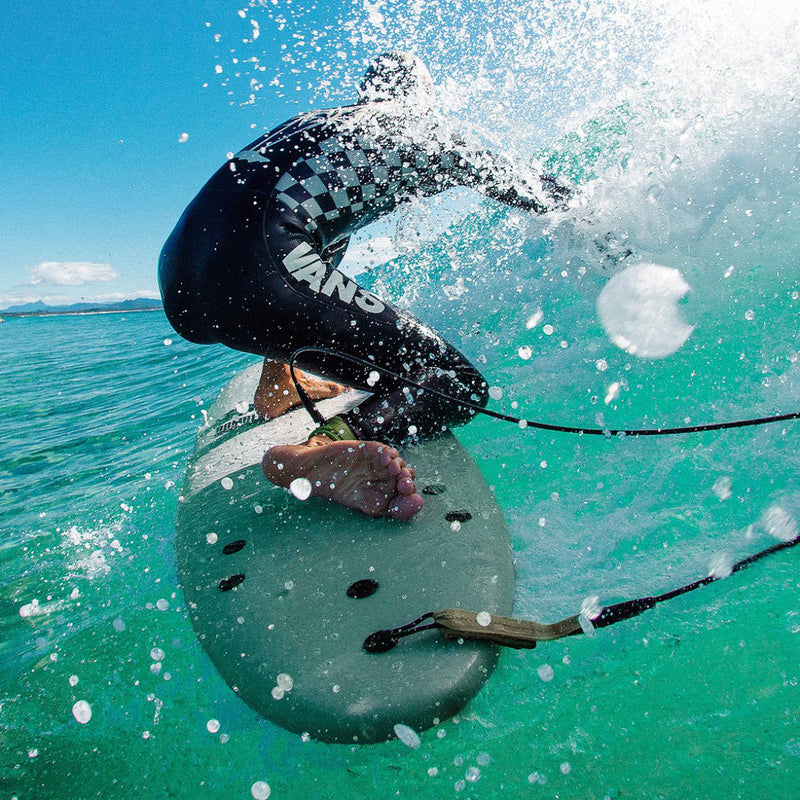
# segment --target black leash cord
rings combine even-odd
[[[755,426],[800,419],[800,412],[796,412],[736,421],[679,427],[639,429],[605,429],[576,427],[550,424],[531,420],[527,420],[496,412],[473,403],[458,399],[432,388],[424,386],[378,365],[362,359],[330,349],[318,347],[303,347],[294,351],[289,361],[290,373],[304,407],[319,426],[326,421],[298,382],[294,369],[294,363],[299,354],[306,352],[314,352],[332,356],[386,375],[409,386],[434,395],[445,400],[498,420],[515,424],[519,426],[548,431],[584,435],[597,435],[609,437],[622,436],[660,436],[695,433]]]
[[[394,648],[401,638],[419,632],[439,627],[447,638],[459,638],[476,640],[516,648],[534,648],[539,641],[550,641],[591,631],[578,615],[550,624],[501,617],[496,620],[490,615],[485,627],[479,622],[477,627],[471,622],[478,615],[457,609],[451,609],[440,612],[430,612],[405,625],[392,629],[385,629],[374,632],[364,640],[363,647],[367,652],[376,654],[386,652]],[[695,590],[726,577],[712,574],[679,588],[654,596],[647,596],[617,603],[603,608],[597,616],[588,620],[592,628],[603,628],[637,616],[661,603]],[[763,558],[800,544],[799,535],[791,539],[777,543],[735,563],[731,567],[730,574],[744,570]],[[424,625],[420,623],[432,618],[434,622]]]

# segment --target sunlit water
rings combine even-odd
[[[183,343],[156,313],[9,320],[0,325],[0,477],[2,617],[0,648],[0,767],[4,796],[24,798],[373,797],[712,798],[790,796],[800,780],[800,608],[797,552],[789,552],[597,635],[504,654],[497,671],[461,717],[422,734],[418,749],[398,741],[356,748],[305,742],[257,717],[222,682],[196,642],[174,571],[174,522],[182,476],[203,411],[221,385],[253,357]],[[601,428],[677,426],[800,410],[798,166],[800,115],[794,95],[800,28],[797,4],[563,2],[513,10],[501,3],[424,4],[410,1],[399,10],[378,2],[350,7],[344,28],[297,39],[305,18],[301,5],[251,7],[242,24],[285,38],[290,57],[275,80],[288,93],[292,68],[311,70],[323,101],[338,101],[348,68],[335,50],[412,46],[431,63],[449,113],[520,157],[537,156],[583,187],[572,211],[537,221],[466,194],[446,205],[451,227],[441,233],[444,205],[416,205],[382,232],[399,256],[362,279],[436,327],[481,366],[492,387],[492,407],[530,419]],[[795,531],[799,513],[797,423],[667,438],[607,438],[543,433],[481,418],[458,432],[494,490],[510,524],[518,577],[516,612],[547,621],[574,613],[594,594],[601,604],[666,590],[710,573]],[[669,313],[631,322],[620,309],[635,294],[631,268],[640,263],[667,268],[644,272]],[[661,342],[660,358],[645,358],[628,344]],[[443,40],[462,69],[447,75]],[[231,89],[249,100],[245,70]],[[621,285],[604,312],[596,302]],[[479,121],[467,111],[477,101],[485,114]],[[312,44],[323,49],[310,68]]]

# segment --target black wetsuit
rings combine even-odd
[[[368,103],[299,115],[246,147],[216,173],[187,208],[164,247],[159,264],[159,280],[167,316],[179,335],[197,343],[222,343],[233,348],[286,362],[302,346],[318,346],[351,354],[454,397],[485,405],[487,386],[481,375],[458,351],[408,313],[393,307],[336,270],[352,233],[412,196],[435,194],[456,185],[473,186],[503,202],[539,212],[564,199],[563,188],[549,177],[530,172],[526,182],[508,163],[487,152],[468,150],[428,116],[412,116],[392,103]],[[369,371],[336,357],[303,353],[297,365],[323,376],[374,393],[345,419],[359,438],[400,444],[415,436],[428,437],[471,418],[474,413],[384,376],[368,383]]]

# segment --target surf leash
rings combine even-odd
[[[296,389],[304,407],[319,426],[327,422],[300,384],[294,370],[294,362],[299,355],[306,352],[314,352],[338,358],[387,376],[405,385],[428,393],[459,406],[498,420],[514,424],[520,427],[570,434],[604,436],[608,438],[617,437],[663,436],[705,432],[763,425],[800,419],[800,412],[794,412],[733,421],[674,427],[665,427],[634,429],[619,429],[578,427],[545,423],[534,420],[528,420],[500,413],[422,385],[383,367],[362,359],[331,349],[319,347],[303,347],[294,351],[289,362],[290,373]]]
[[[375,654],[389,651],[399,644],[400,639],[423,631],[439,629],[446,639],[479,641],[517,649],[533,649],[540,641],[550,641],[581,634],[593,635],[594,631],[637,616],[657,605],[720,580],[749,567],[765,557],[790,548],[800,543],[800,533],[793,538],[779,542],[733,564],[729,572],[723,575],[712,574],[676,589],[661,594],[624,601],[592,611],[585,611],[554,623],[545,623],[453,608],[427,613],[407,624],[396,628],[376,631],[364,640],[363,649]]]

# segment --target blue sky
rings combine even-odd
[[[247,10],[247,3],[224,0],[139,0],[135,2],[48,0],[5,4],[2,20],[5,60],[0,88],[0,140],[4,154],[0,198],[0,307],[41,299],[49,303],[157,295],[156,264],[160,248],[187,203],[231,150],[239,149],[259,132],[310,105],[308,93],[261,89],[256,104],[249,103],[249,77],[235,78],[237,52],[257,58],[269,77],[282,55],[276,29],[262,29],[255,43],[253,18],[263,27],[269,20],[262,9]]]
[[[613,91],[642,50],[648,27],[632,15],[611,15],[598,33],[603,7],[623,0],[551,0],[542,4],[512,4],[504,0],[108,0],[7,2],[0,23],[5,58],[0,83],[0,141],[4,155],[0,186],[0,308],[41,299],[50,304],[157,295],[156,265],[161,246],[188,202],[227,157],[266,130],[301,110],[351,101],[366,60],[384,49],[411,49],[428,62],[448,111],[483,126],[485,133],[525,158],[551,138],[567,115]]]

